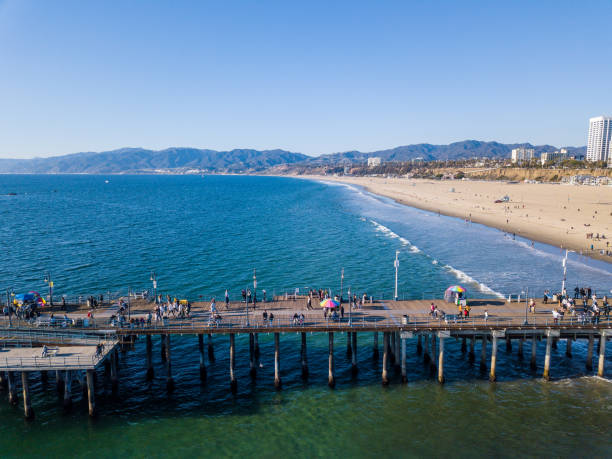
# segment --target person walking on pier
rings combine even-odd
[[[267,325],[268,318],[268,314],[266,309],[265,308],[262,314],[263,322],[264,325]]]
[[[310,294],[307,299],[307,304],[306,306],[307,310],[313,309],[312,308],[312,295]]]
[[[230,305],[229,294],[227,288],[225,291],[225,302],[226,310],[229,310]]]
[[[247,295],[246,290],[242,289],[241,293],[242,297],[242,302],[245,303],[246,303],[246,301]]]

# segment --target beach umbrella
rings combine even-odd
[[[327,298],[320,302],[320,306],[324,308],[334,308],[339,307],[339,303],[329,298]]]
[[[448,287],[445,292],[444,297],[447,302],[453,302],[455,294],[461,294],[464,298],[466,293],[466,289],[463,287],[459,285],[455,285]]]

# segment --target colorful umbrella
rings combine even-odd
[[[322,301],[321,300],[320,306],[324,308],[334,308],[339,307],[339,303],[331,299],[328,298]]]
[[[446,292],[452,292],[461,293],[465,293],[466,291],[466,289],[461,286],[457,285],[453,285],[455,286],[449,286],[451,287],[447,288]]]

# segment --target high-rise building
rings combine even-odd
[[[535,150],[526,148],[517,148],[512,150],[511,155],[511,160],[513,164],[525,162],[530,162],[534,157]]]
[[[586,157],[587,161],[608,161],[609,167],[612,163],[611,147],[612,135],[612,117],[600,116],[596,117],[590,118],[589,123],[589,127],[587,151]]]

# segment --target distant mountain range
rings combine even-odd
[[[444,145],[417,144],[366,153],[357,151],[328,154],[314,157],[278,149],[274,150],[237,149],[229,151],[218,151],[206,149],[184,148],[170,148],[158,151],[139,148],[126,148],[103,152],[85,152],[46,158],[20,159],[0,159],[0,173],[86,173],[94,174],[188,172],[200,171],[237,173],[262,171],[275,166],[297,164],[312,164],[355,163],[367,161],[368,157],[380,157],[385,161],[404,161],[420,158],[427,160],[445,160],[466,159],[474,157],[508,158],[512,149],[519,147],[535,148],[536,153],[558,150],[553,146],[547,145],[533,146],[529,144],[507,144],[469,140]],[[571,152],[585,155],[586,147],[566,147]]]
[[[418,158],[422,158],[427,161],[432,160],[447,160],[468,159],[474,157],[503,158],[510,158],[512,149],[522,147],[534,149],[536,154],[558,150],[556,146],[546,145],[535,146],[528,143],[514,144],[505,144],[493,141],[488,142],[473,140],[467,140],[444,145],[418,144],[396,147],[396,148],[364,153],[357,151],[352,151],[319,156],[312,161],[340,163],[344,161],[357,162],[367,161],[368,157],[381,157],[383,161],[406,161]],[[586,155],[586,147],[566,147],[569,152]]]
[[[190,148],[170,148],[158,151],[136,148],[121,149],[98,153],[92,152],[78,153],[55,157],[27,159],[0,159],[0,172],[5,173],[88,173],[92,174],[139,173],[203,171],[235,173],[261,171],[280,164],[290,164],[310,159],[307,155],[280,150],[267,150],[239,149],[228,151],[220,151]]]

